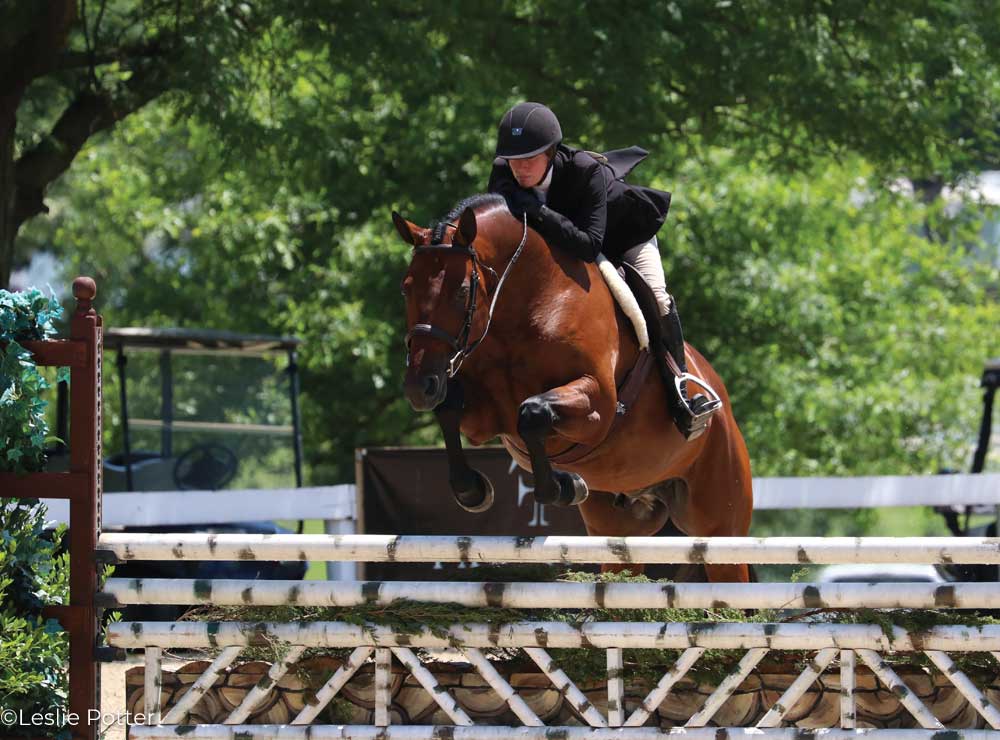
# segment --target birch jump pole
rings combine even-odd
[[[748,584],[706,583],[628,583],[414,582],[376,581],[368,582],[263,580],[136,579],[110,578],[97,596],[97,603],[107,608],[145,604],[249,606],[354,607],[364,605],[389,606],[400,600],[484,608],[703,609],[707,608],[782,609],[850,608],[863,604],[868,608],[951,609],[1000,608],[1000,588],[990,583],[757,583]]]
[[[805,650],[829,647],[876,650],[882,652],[910,652],[928,650],[969,652],[1000,651],[1000,625],[932,627],[915,635],[897,626],[892,629],[890,638],[879,625],[811,623],[764,624],[756,623],[592,622],[577,626],[561,622],[519,622],[507,624],[459,624],[444,630],[423,629],[398,631],[389,626],[373,624],[359,625],[341,622],[277,623],[221,622],[136,622],[110,624],[107,629],[108,644],[123,648],[220,648],[232,646],[263,646],[281,642],[296,646],[341,648],[368,645],[377,647],[476,648],[521,648],[525,647],[685,649],[695,644],[708,649],[744,649]]]
[[[214,560],[408,562],[509,563],[674,564],[867,564],[1000,564],[1000,538],[905,537],[781,537],[761,538],[739,537],[696,538],[549,536],[545,537],[457,536],[334,535],[159,534],[103,533],[98,540],[97,551],[120,561],[147,560]]]

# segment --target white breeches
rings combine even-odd
[[[656,298],[662,316],[668,314],[671,308],[673,301],[666,288],[664,272],[655,234],[649,241],[635,246],[624,252],[622,256],[623,260],[634,266],[650,286]]]

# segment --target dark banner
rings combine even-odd
[[[476,514],[465,511],[454,501],[448,481],[448,468],[445,450],[434,448],[372,448],[358,450],[357,484],[361,509],[361,532],[372,534],[455,535],[512,535],[516,536],[583,535],[587,533],[577,509],[542,505],[533,499],[530,475],[517,467],[504,448],[494,447],[465,450],[469,464],[486,475],[494,485],[496,500],[491,510]],[[366,565],[364,577],[368,579],[406,579],[411,580],[454,579],[464,566],[460,564],[406,564],[374,563]]]

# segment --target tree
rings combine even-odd
[[[996,269],[974,263],[965,247],[978,239],[970,210],[956,220],[921,202],[883,191],[873,168],[858,160],[821,164],[799,176],[776,173],[727,151],[710,151],[673,172],[653,157],[639,172],[643,180],[674,190],[676,200],[661,236],[670,289],[677,297],[688,337],[718,368],[728,386],[758,475],[814,475],[931,473],[943,466],[961,468],[978,412],[978,377],[1000,318]],[[410,254],[387,218],[393,206],[427,225],[453,204],[433,208],[402,199],[374,207],[359,226],[345,223],[367,194],[389,179],[388,172],[331,174],[323,160],[304,161],[293,182],[259,176],[258,169],[280,170],[281,152],[262,152],[263,163],[233,171],[221,166],[222,146],[209,129],[165,121],[166,112],[151,108],[124,125],[111,142],[89,155],[67,185],[73,197],[61,203],[56,242],[101,245],[91,251],[73,250],[75,269],[99,277],[108,324],[174,324],[297,334],[306,340],[301,355],[306,448],[313,482],[350,480],[356,445],[437,442],[431,416],[413,413],[401,395],[403,315],[398,286]],[[481,183],[490,158],[484,156],[470,179]],[[932,223],[939,241],[923,239],[919,226]],[[312,140],[317,150],[336,145],[330,140]],[[407,196],[431,200],[427,191]],[[369,121],[375,140],[379,124]]]
[[[416,179],[409,155],[430,143],[457,169],[484,149],[485,139],[504,104],[521,96],[552,102],[577,142],[599,147],[641,141],[681,159],[695,147],[722,143],[795,169],[820,155],[858,152],[890,173],[906,168],[914,177],[947,179],[996,158],[1000,20],[995,2],[929,0],[878,6],[857,2],[803,3],[799,0],[710,4],[695,0],[660,0],[641,4],[543,2],[402,3],[353,0],[166,1],[110,0],[5,0],[0,38],[0,285],[6,284],[15,258],[15,240],[25,221],[45,211],[45,190],[68,168],[87,140],[163,94],[174,96],[174,115],[198,114],[218,127],[228,147],[249,154],[264,146],[285,146],[289,160],[308,155],[302,133],[333,118],[354,145],[338,152]],[[388,157],[358,123],[365,106],[379,105],[381,129],[391,134]],[[274,111],[282,107],[299,115],[291,138],[284,137],[289,120]],[[304,79],[316,93],[306,108],[304,90],[293,86]],[[320,96],[328,95],[353,107],[332,110]]]
[[[15,242],[20,229],[31,218],[47,212],[45,190],[67,170],[87,141],[169,91],[185,91],[194,105],[208,90],[239,90],[246,80],[240,78],[248,69],[230,62],[249,52],[266,25],[261,16],[278,11],[238,2],[197,0],[146,2],[119,0],[4,0],[0,5],[0,215],[0,285],[6,286],[15,258]],[[239,95],[221,95],[216,101],[239,101]]]
[[[963,264],[960,239],[930,245],[909,231],[925,219],[938,220],[934,207],[884,198],[859,206],[847,199],[861,172],[871,193],[898,171],[954,177],[993,156],[990,139],[996,96],[994,30],[978,5],[928,3],[889,7],[747,3],[725,11],[700,3],[651,3],[642,15],[627,7],[504,4],[407,6],[382,3],[314,3],[271,15],[266,30],[223,70],[233,80],[207,99],[193,93],[165,95],[84,148],[76,166],[51,192],[54,218],[34,220],[21,241],[51,245],[101,284],[102,310],[111,325],[137,322],[295,333],[303,336],[304,417],[313,479],[324,483],[350,477],[354,445],[434,440],[426,418],[411,413],[398,390],[403,361],[399,280],[409,254],[388,222],[392,207],[425,225],[486,182],[494,129],[503,107],[522,97],[547,100],[559,111],[569,142],[597,149],[640,142],[654,151],[635,177],[675,191],[674,207],[663,234],[668,276],[693,343],[706,350],[730,385],[759,473],[929,471],[958,457],[964,425],[975,413],[963,383],[977,372],[998,308],[985,287],[997,279]],[[930,363],[922,354],[929,323],[944,337]],[[960,125],[983,135],[960,140],[945,133]]]

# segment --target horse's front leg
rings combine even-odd
[[[444,437],[449,467],[449,482],[456,501],[463,509],[475,513],[485,511],[491,507],[494,501],[494,489],[489,479],[477,470],[471,468],[467,462],[462,446],[460,431],[461,418],[464,406],[464,392],[461,383],[455,379],[450,379],[446,398],[434,411]]]
[[[578,505],[586,499],[589,492],[586,482],[578,474],[552,470],[545,451],[545,440],[553,431],[575,441],[599,441],[601,430],[610,425],[610,420],[603,418],[596,408],[596,401],[600,396],[600,386],[594,377],[584,376],[568,384],[528,398],[519,406],[518,421],[518,433],[527,448],[535,481],[534,495],[539,502],[560,505]]]

